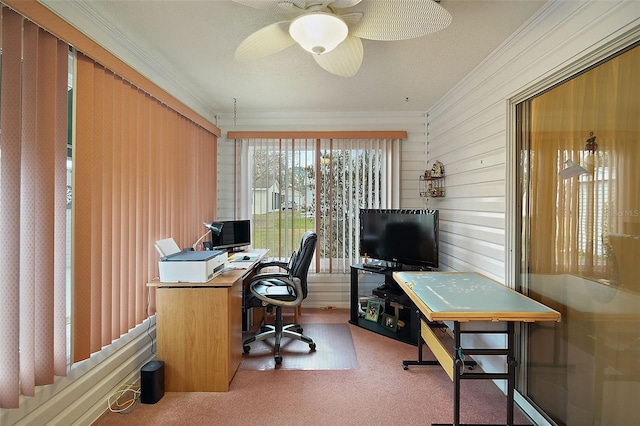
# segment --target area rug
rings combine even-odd
[[[275,368],[285,370],[346,370],[359,368],[350,329],[348,324],[326,324],[312,323],[310,324],[303,324],[304,334],[313,339],[316,344],[316,351],[310,351],[308,343],[283,337],[279,354],[283,357],[282,364],[276,366],[273,354],[273,339],[252,343],[250,353],[244,355],[240,368],[246,370],[271,370]],[[249,333],[244,337],[250,337]]]

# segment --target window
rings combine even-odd
[[[72,210],[71,208],[73,200],[72,175],[73,170],[72,151],[72,127],[73,95],[74,65],[75,55],[74,51],[70,48],[68,58],[68,79],[67,96],[68,100],[67,117],[67,141],[66,180],[66,260],[65,264],[66,276],[66,309],[65,314],[66,322],[67,364],[71,366],[71,324],[72,302],[71,297],[72,293],[71,288],[71,276],[72,230]]]
[[[266,138],[252,138],[236,139],[239,181],[247,182],[246,199],[240,202],[241,208],[252,221],[252,243],[254,247],[268,248],[272,257],[285,259],[296,249],[302,234],[308,230],[315,230],[318,234],[316,272],[346,272],[351,264],[359,260],[359,229],[358,216],[360,208],[393,208],[393,192],[397,193],[397,174],[394,157],[399,149],[397,139],[293,138],[284,139]]]

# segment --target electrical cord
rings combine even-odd
[[[463,348],[461,347],[457,347],[453,349],[456,351],[458,360],[461,362],[462,367],[461,374],[464,374],[465,366],[465,355],[463,352]]]
[[[150,289],[147,289],[147,304],[145,310],[145,312],[147,316],[148,322],[148,326],[146,332],[149,337],[151,341],[151,345],[150,348],[152,355],[156,355],[156,351],[154,349],[154,339],[150,332],[151,326],[151,321],[149,313],[150,301]]]
[[[139,402],[141,392],[140,387],[134,384],[125,384],[115,392],[115,394],[108,398],[108,408],[111,412],[123,414],[128,414],[133,411]]]

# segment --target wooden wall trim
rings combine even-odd
[[[227,134],[227,139],[407,139],[407,131],[281,131],[229,131]]]
[[[35,0],[1,0],[4,4],[49,32],[77,49],[86,55],[165,104],[172,109],[201,126],[219,138],[222,133],[218,127],[155,84],[121,60],[65,21],[46,7]]]

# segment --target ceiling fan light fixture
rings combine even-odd
[[[329,13],[321,12],[314,12],[300,16],[292,21],[289,27],[289,33],[294,40],[303,48],[313,54],[321,54],[330,52],[346,39],[348,32],[347,24],[337,16]]]

